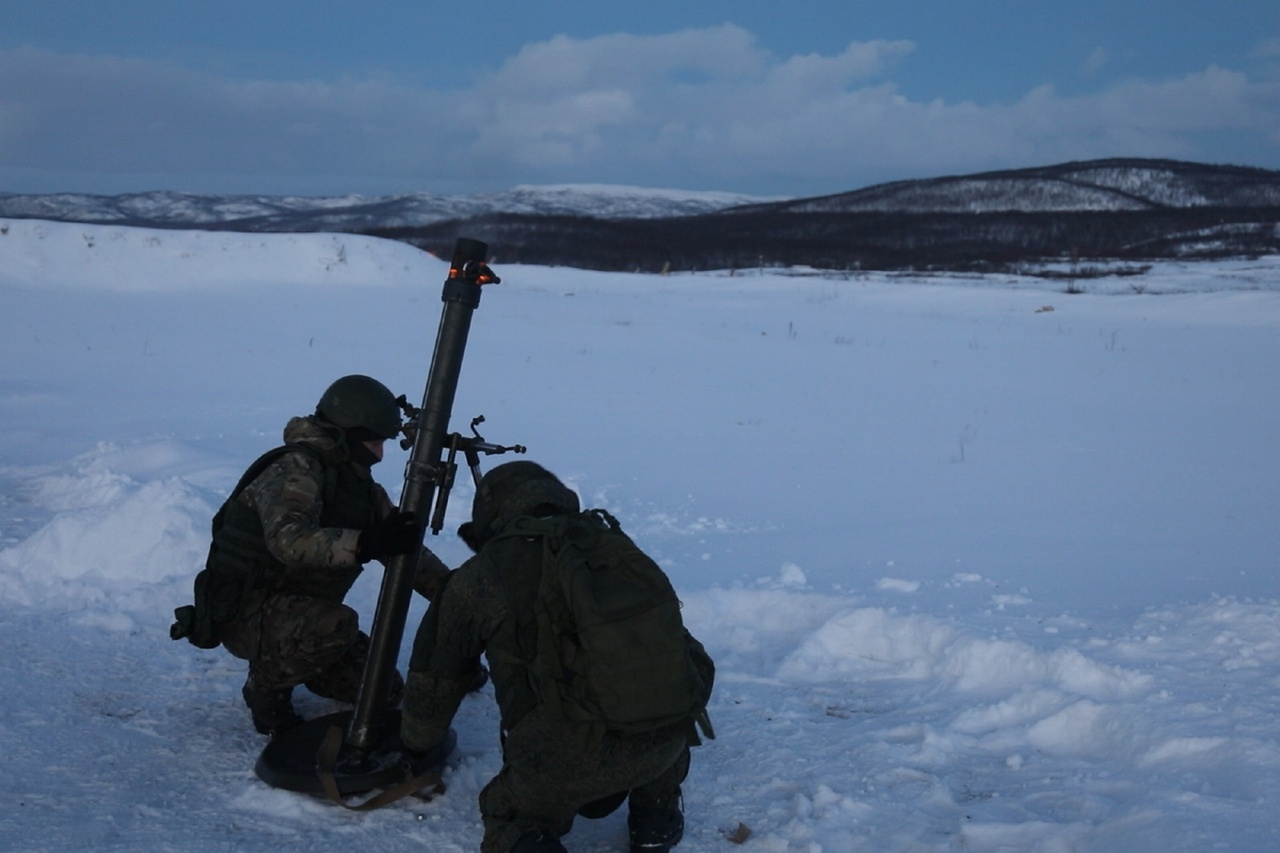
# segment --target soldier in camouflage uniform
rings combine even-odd
[[[423,545],[411,515],[397,512],[384,489],[373,480],[369,469],[383,457],[383,442],[396,436],[401,426],[399,407],[389,389],[367,376],[342,377],[326,390],[312,416],[292,418],[284,429],[285,447],[224,507],[224,521],[214,535],[208,566],[215,572],[220,565],[261,565],[259,585],[243,594],[235,618],[218,626],[222,643],[232,654],[249,662],[249,674],[242,692],[257,731],[274,735],[303,721],[291,705],[294,687],[304,683],[313,693],[346,702],[356,701],[370,640],[360,629],[357,613],[342,601],[368,561],[419,551],[416,591],[430,598],[448,575],[448,568]],[[397,672],[392,688],[392,704],[398,702],[404,685]]]
[[[532,617],[543,561],[542,543],[521,537],[493,538],[515,518],[579,512],[578,497],[550,473],[533,462],[519,461],[497,466],[483,477],[475,498],[471,520],[458,533],[477,554],[455,571],[429,608],[415,638],[404,701],[401,737],[409,751],[428,749],[443,737],[485,653],[501,716],[504,761],[502,771],[480,792],[479,803],[484,825],[482,853],[565,853],[559,838],[569,831],[576,815],[603,818],[629,799],[629,824],[633,852],[664,853],[682,837],[681,784],[689,770],[690,756],[686,727],[677,725],[639,734],[607,733],[593,744],[580,724],[563,718],[541,703],[525,668],[516,663],[537,646],[537,621]],[[713,673],[704,672],[708,686]]]

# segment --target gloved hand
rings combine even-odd
[[[408,512],[395,512],[360,533],[357,545],[358,558],[363,563],[372,560],[382,560],[393,555],[413,553],[421,546],[420,533],[414,520],[413,514]]]

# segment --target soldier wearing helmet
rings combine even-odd
[[[373,480],[369,469],[383,458],[383,444],[401,430],[400,409],[392,393],[377,380],[358,374],[340,378],[324,391],[313,415],[291,418],[284,430],[284,444],[255,461],[215,519],[213,540],[206,569],[197,580],[191,624],[212,626],[205,646],[219,642],[232,654],[250,663],[242,694],[258,732],[274,735],[303,721],[292,705],[293,688],[301,684],[317,695],[351,703],[357,699],[370,638],[360,629],[357,612],[342,602],[367,562],[415,552],[419,554],[415,589],[429,599],[448,576],[448,568],[424,545],[410,513],[398,513],[384,489]],[[392,684],[392,705],[404,691],[398,672]],[[189,625],[175,628],[175,636],[183,636]]]
[[[627,803],[631,851],[666,853],[683,838],[682,785],[690,766],[690,722],[626,731],[592,729],[592,722],[550,703],[537,661],[555,641],[547,631],[544,573],[550,571],[542,541],[519,534],[521,521],[578,517],[579,497],[551,472],[531,461],[514,461],[493,468],[481,478],[473,503],[471,519],[459,527],[459,536],[476,554],[453,573],[425,614],[414,641],[401,720],[401,739],[411,755],[441,741],[481,665],[482,656],[488,661],[501,723],[503,767],[478,795],[484,830],[481,853],[566,853],[560,838],[568,832],[577,816],[600,819]],[[698,672],[696,687],[705,706],[714,678],[714,665],[699,642],[685,631],[690,663]],[[578,677],[567,669],[565,679]]]

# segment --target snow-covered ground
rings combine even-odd
[[[1272,851],[1280,848],[1280,566],[1280,262],[1265,260],[1158,266],[1143,276],[1076,282],[1088,292],[1068,296],[1063,282],[1003,277],[777,274],[633,276],[505,266],[475,316],[452,425],[484,413],[487,439],[520,444],[577,488],[586,504],[607,507],[668,570],[684,598],[687,621],[720,665],[712,712],[720,737],[697,751],[685,794],[689,829],[680,851]],[[3,850],[476,850],[480,834],[475,795],[500,764],[491,688],[463,703],[446,796],[358,815],[262,784],[251,769],[262,746],[239,701],[243,663],[168,640],[167,628],[204,558],[209,518],[251,457],[274,445],[288,416],[307,412],[333,377],[363,371],[420,400],[438,323],[445,264],[401,244],[347,236],[211,234],[0,220],[0,832]],[[566,841],[572,851],[625,850],[625,819],[581,821]],[[380,573],[369,571],[350,598],[369,623]],[[398,451],[376,473],[396,493],[404,457]],[[465,556],[453,535],[429,542],[451,564]],[[451,501],[450,530],[471,500],[464,483]],[[310,716],[334,707],[303,691],[298,704]],[[727,837],[741,824],[752,832],[740,847]]]

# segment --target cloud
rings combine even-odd
[[[477,86],[477,149],[490,156],[504,152],[535,168],[605,168],[611,162],[624,163],[658,181],[665,170],[683,171],[686,181],[695,169],[728,179],[723,157],[775,157],[796,144],[779,145],[801,121],[801,131],[828,136],[822,114],[833,102],[891,66],[912,48],[905,42],[853,43],[838,57],[801,56],[779,61],[758,47],[749,33],[731,24],[716,28],[649,37],[619,35],[579,41],[562,37],[527,47]]]
[[[690,74],[703,79],[754,77],[766,71],[775,62],[767,52],[757,47],[750,33],[732,24],[718,27],[652,36],[616,34],[582,40],[560,35],[548,41],[528,45],[487,77],[481,87],[485,91],[499,91],[505,95],[532,95],[537,97],[553,91],[604,86],[648,87],[663,81],[674,85]]]
[[[1253,50],[1251,55],[1256,58],[1269,59],[1280,59],[1280,37],[1268,39],[1262,42]]]
[[[41,189],[116,191],[156,188],[277,193],[432,191],[465,192],[544,182],[606,182],[803,194],[841,191],[881,180],[1119,155],[1205,157],[1205,139],[1245,140],[1274,156],[1280,140],[1280,87],[1216,66],[1172,79],[1124,81],[1090,93],[1064,96],[1051,87],[1037,87],[1011,103],[909,99],[891,79],[903,62],[918,61],[912,42],[854,41],[838,54],[779,57],[760,47],[748,31],[728,25],[649,36],[617,34],[581,40],[562,36],[528,45],[460,90],[435,89],[383,75],[332,80],[244,80],[198,72],[171,64],[106,56],[72,56],[28,49],[0,52],[0,190],[61,175],[73,185]]]
[[[1104,48],[1099,46],[1091,52],[1082,65],[1082,71],[1087,76],[1094,76],[1106,66],[1110,60],[1110,53]]]
[[[880,179],[1106,156],[1199,156],[1205,135],[1222,134],[1262,139],[1280,130],[1277,88],[1253,82],[1242,73],[1214,67],[1169,80],[1121,82],[1085,95],[1063,96],[1050,87],[1035,88],[1014,103],[919,101],[904,96],[890,77],[916,48],[909,42],[854,42],[837,56],[808,55],[779,59],[762,51],[746,31],[729,26],[651,38],[616,36],[585,40],[561,38],[528,49],[484,80],[482,104],[490,111],[482,144],[487,153],[507,152],[531,167],[556,170],[561,180],[586,171],[596,180],[629,180],[737,187],[757,175],[774,175],[797,186],[827,186],[830,192],[858,185],[860,176]],[[1095,65],[1107,58],[1095,52]]]
[[[416,169],[403,149],[406,140],[428,134],[445,103],[438,94],[401,86],[390,80],[294,81],[236,80],[195,72],[170,64],[105,56],[71,56],[27,49],[0,53],[0,115],[0,160],[8,169],[65,173],[169,176],[169,180],[240,180],[245,187],[255,179],[326,174],[352,174],[379,169],[411,179]],[[437,133],[427,144],[444,151],[447,134]]]

